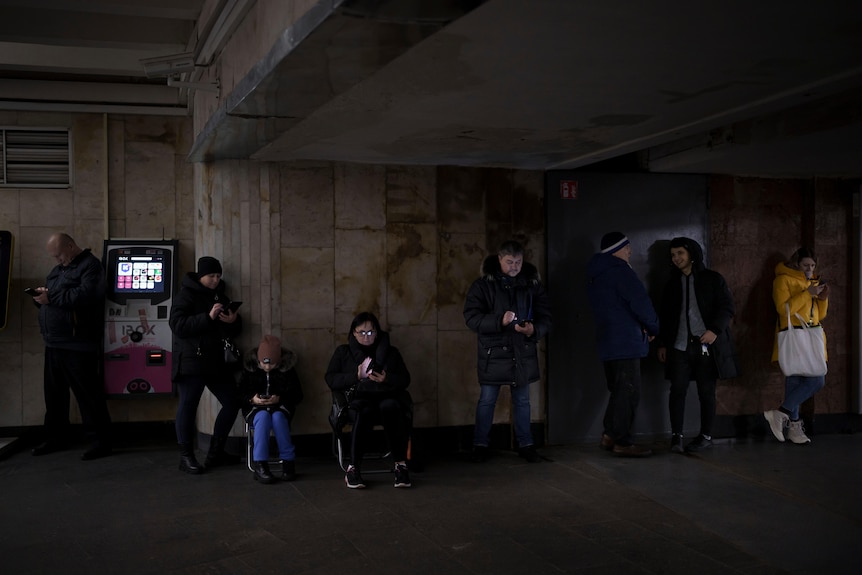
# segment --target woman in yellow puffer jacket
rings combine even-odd
[[[787,314],[786,305],[790,306],[790,317],[792,325],[799,325],[797,313],[805,319],[809,325],[818,325],[826,317],[828,305],[829,286],[814,274],[817,260],[813,250],[803,247],[796,251],[788,262],[776,265],[773,287],[773,299],[778,316],[772,361],[778,361],[777,337],[780,330],[787,328]],[[779,441],[784,442],[785,438],[796,444],[806,444],[811,440],[806,436],[799,415],[799,406],[823,387],[825,383],[825,376],[813,376],[790,375],[785,377],[785,398],[779,409],[764,412],[764,416],[768,423],[773,434]]]

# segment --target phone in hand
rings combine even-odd
[[[40,296],[40,292],[35,289],[36,288],[29,287],[25,288],[24,292],[28,295],[34,297]]]
[[[532,320],[525,320],[523,319],[517,322],[520,327],[526,327],[524,326],[528,323],[532,323]]]
[[[242,304],[244,302],[240,301],[231,301],[226,307],[226,309],[232,312],[236,313],[239,308]]]
[[[271,395],[269,394],[258,394],[258,397],[262,400],[266,400],[271,398]]]

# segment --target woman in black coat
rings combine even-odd
[[[712,446],[711,436],[716,407],[716,380],[737,377],[739,370],[730,328],[735,309],[732,296],[723,277],[717,272],[704,268],[702,248],[691,238],[678,237],[671,240],[670,249],[673,272],[664,289],[660,311],[659,360],[666,364],[665,377],[670,380],[669,408],[672,428],[671,450],[679,453],[700,451]],[[683,432],[685,399],[691,379],[696,381],[700,406],[700,435],[683,448]]]
[[[169,324],[172,331],[172,380],[180,394],[175,425],[181,456],[179,469],[190,474],[201,474],[204,469],[197,461],[194,454],[195,418],[204,388],[208,388],[222,405],[215,422],[209,451],[205,463],[206,467],[239,462],[239,457],[225,453],[224,448],[229,433],[235,421],[240,403],[233,372],[226,364],[224,338],[234,338],[240,333],[242,325],[241,317],[229,305],[231,301],[227,296],[225,282],[221,280],[222,268],[218,260],[211,257],[203,257],[198,260],[198,273],[187,273],[183,278],[181,290],[174,298],[169,317]]]
[[[390,344],[389,333],[382,331],[377,316],[367,311],[356,316],[351,324],[347,343],[337,347],[331,359],[325,375],[325,381],[333,391],[345,394],[353,427],[351,435],[351,461],[345,477],[346,485],[352,489],[365,487],[360,472],[366,442],[375,423],[382,423],[395,463],[395,487],[411,487],[406,461],[412,404],[407,388],[410,383],[410,374],[398,349]]]

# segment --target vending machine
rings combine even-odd
[[[174,393],[171,378],[171,332],[168,321],[174,290],[175,267],[177,240],[105,240],[103,260],[107,279],[104,351],[104,376],[106,392],[110,397],[149,397]]]

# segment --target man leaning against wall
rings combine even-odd
[[[47,276],[45,285],[37,288],[33,300],[38,308],[40,329],[45,345],[44,383],[45,413],[44,426],[45,440],[31,451],[35,457],[66,449],[71,442],[69,413],[70,407],[70,391],[75,394],[85,428],[96,436],[92,445],[81,457],[84,461],[111,455],[110,419],[100,369],[104,314],[105,275],[100,261],[87,249],[81,249],[67,233],[53,233],[47,241],[46,252],[58,263]]]

